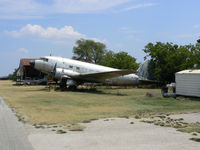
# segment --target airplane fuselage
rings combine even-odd
[[[120,70],[118,69],[112,68],[90,63],[65,58],[52,56],[47,56],[40,59],[41,60],[36,60],[34,63],[34,68],[44,73],[48,74],[52,73],[52,71],[56,64],[56,68],[62,73],[66,72],[65,71],[69,72],[73,75],[85,74],[88,73],[88,74],[104,72],[115,71]],[[127,74],[129,75],[125,75],[117,77],[107,79],[104,81],[102,82],[116,85],[135,85],[139,83],[139,77],[135,74]],[[55,78],[59,80],[60,78],[59,74],[56,74]]]

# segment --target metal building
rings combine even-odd
[[[200,70],[184,70],[179,72],[178,71],[175,75],[176,85],[176,95],[190,96],[199,97],[200,97]]]

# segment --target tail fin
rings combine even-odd
[[[137,75],[141,78],[139,79],[146,80],[150,79],[148,68],[149,64],[149,62],[151,61],[148,60],[146,61],[142,64],[141,63],[137,71]]]

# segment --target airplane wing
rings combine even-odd
[[[110,78],[117,77],[130,74],[133,73],[133,70],[117,70],[115,71],[104,72],[92,73],[82,74],[75,76],[71,77],[74,78],[79,79],[87,81],[100,82]]]

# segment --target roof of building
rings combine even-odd
[[[38,60],[36,59],[21,59],[20,61],[21,65],[26,66],[30,66],[30,63],[29,62],[33,60]]]
[[[178,74],[200,74],[200,69],[196,70],[198,69],[194,70],[185,70],[175,73]]]

